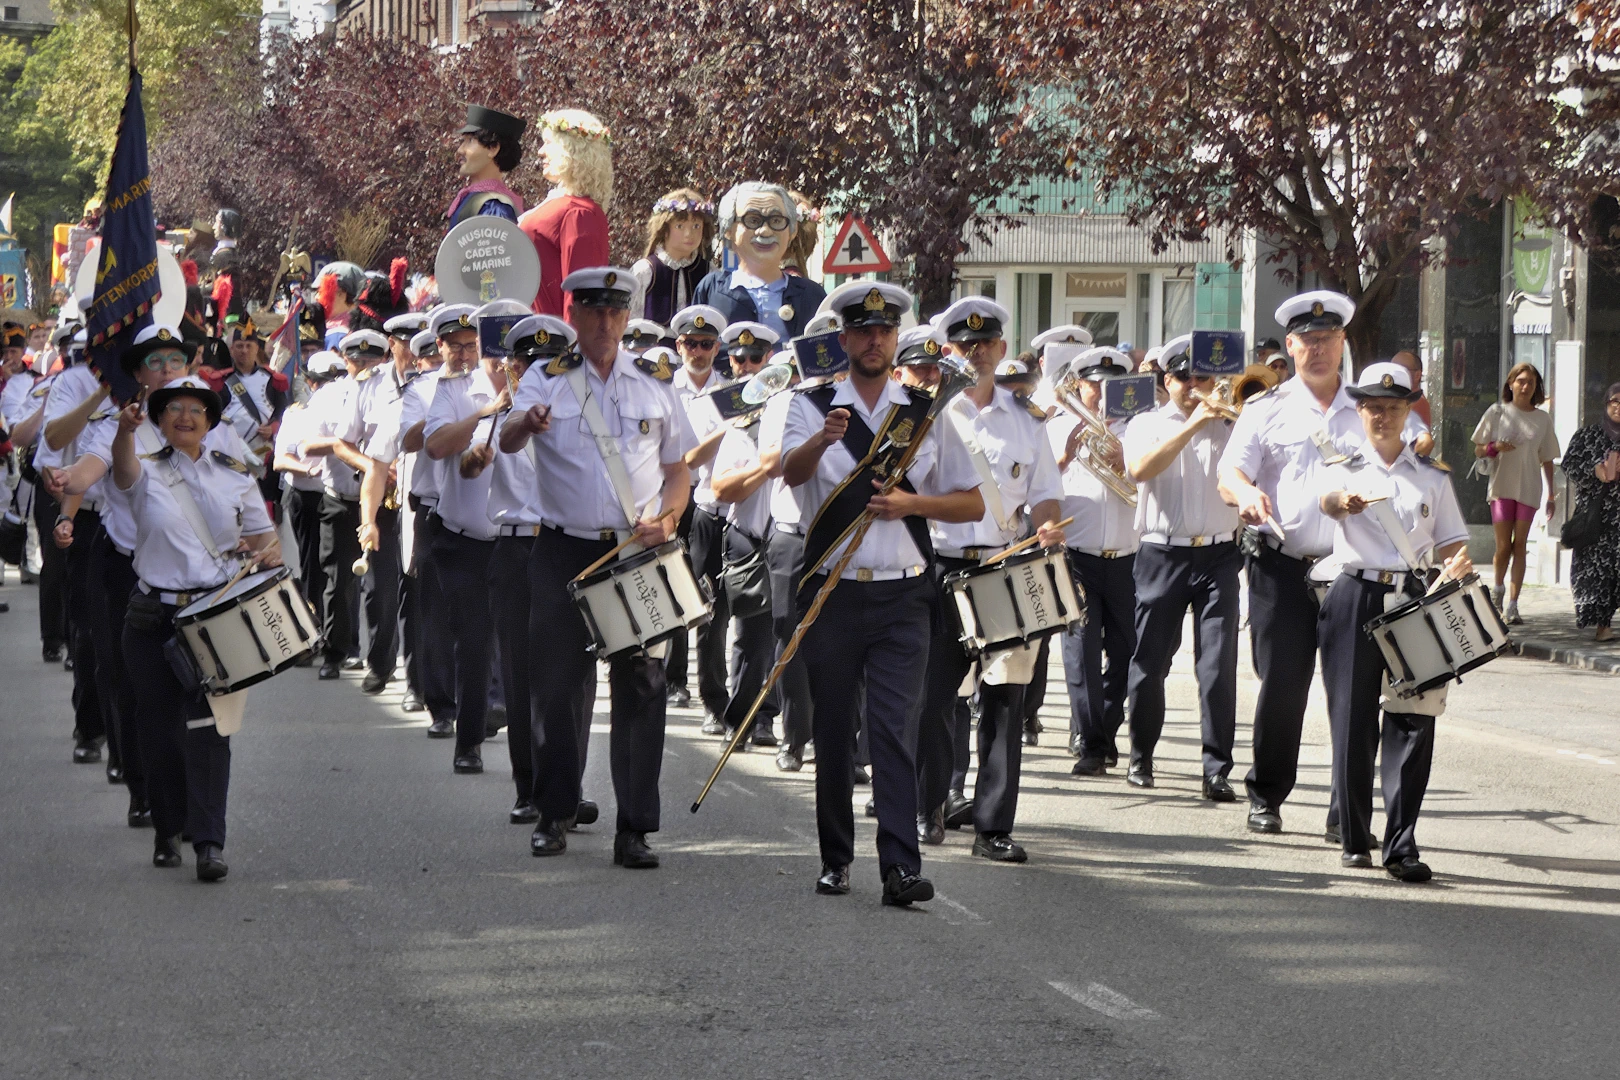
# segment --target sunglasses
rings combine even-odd
[[[709,351],[718,347],[718,340],[713,338],[699,338],[683,337],[678,340],[677,345],[695,351]]]

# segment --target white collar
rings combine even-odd
[[[660,244],[655,251],[655,256],[666,266],[672,269],[683,269],[692,265],[697,260],[697,252],[683,260],[674,260]]]
[[[739,266],[732,273],[727,286],[732,288],[741,287],[747,289],[768,288],[780,284],[785,288],[787,277],[785,273],[774,282],[768,283]]]
[[[875,415],[885,405],[904,405],[909,403],[910,399],[906,389],[896,380],[891,378],[886,381],[884,394],[870,411]],[[847,378],[835,384],[837,388],[832,402],[833,406],[857,404],[864,409],[864,400],[857,395],[852,382]]]

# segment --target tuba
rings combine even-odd
[[[1132,508],[1137,505],[1137,488],[1125,473],[1115,471],[1107,460],[1120,451],[1120,442],[1102,420],[1082,403],[1078,393],[1079,376],[1067,373],[1054,388],[1058,401],[1081,421],[1083,432],[1079,459],[1106,488]]]
[[[1194,399],[1207,404],[1219,415],[1228,420],[1236,420],[1248,400],[1274,389],[1281,381],[1280,375],[1265,364],[1251,364],[1239,375],[1218,379],[1212,391],[1207,395],[1198,390],[1191,391]]]

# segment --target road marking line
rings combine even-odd
[[[741,793],[750,797],[757,797],[756,793],[731,780],[725,780],[724,785]]]
[[[985,922],[984,918],[960,903],[935,890],[934,899],[945,905],[966,918],[972,922],[981,923]]]
[[[797,839],[807,844],[818,844],[818,839],[797,828],[790,826],[784,826],[784,830]]]
[[[1132,1001],[1123,995],[1100,983],[1090,983],[1083,990],[1065,982],[1052,981],[1048,984],[1059,992],[1086,1007],[1116,1019],[1125,1020],[1155,1020],[1161,1018],[1159,1014]]]

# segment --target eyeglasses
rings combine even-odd
[[[713,338],[693,337],[683,337],[677,340],[678,346],[694,351],[709,351],[718,347],[718,340]]]
[[[779,211],[774,211],[766,215],[757,210],[750,210],[743,215],[741,219],[742,224],[750,230],[757,230],[766,224],[774,231],[781,231],[786,229],[790,223],[786,215]]]
[[[188,362],[187,358],[182,355],[171,353],[160,353],[146,357],[143,362],[143,366],[149,371],[161,371],[171,368],[185,367]]]
[[[166,415],[176,417],[207,417],[207,408],[200,404],[188,405],[181,402],[174,402],[167,405],[162,412]]]
[[[1619,397],[1608,400],[1605,406],[1612,408],[1620,405],[1620,397]]]
[[[441,350],[456,355],[478,355],[479,349],[479,342],[475,341],[458,343],[446,341],[441,344]]]

